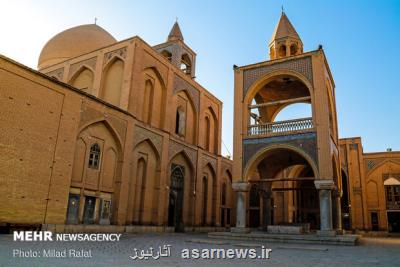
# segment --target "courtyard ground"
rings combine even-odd
[[[119,242],[17,242],[12,240],[12,235],[0,235],[0,266],[115,266],[242,266],[277,266],[281,267],[290,266],[311,266],[315,267],[322,266],[382,266],[386,267],[393,266],[400,266],[400,238],[363,238],[358,246],[309,245],[276,243],[268,243],[222,240],[209,239],[206,234],[143,234],[139,235],[123,234]],[[272,249],[268,259],[181,259],[181,253],[183,249],[209,249],[213,248],[234,249],[246,249],[254,248],[260,251],[261,246]],[[79,258],[23,258],[13,257],[13,249],[28,251],[40,251],[54,249],[60,251],[66,249],[91,250],[92,258],[83,259]],[[152,247],[156,249],[165,245],[171,245],[171,256],[161,258],[157,260],[151,258],[147,260],[134,260],[129,257],[134,255],[134,249],[148,249]]]

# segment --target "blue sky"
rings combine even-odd
[[[313,50],[322,43],[336,83],[336,98],[340,137],[361,136],[365,152],[382,151],[389,147],[400,151],[400,88],[399,84],[400,40],[400,1],[279,1],[275,0],[253,1],[238,0],[204,1],[173,0],[163,1],[62,1],[56,3],[52,1],[12,1],[0,0],[2,15],[0,19],[0,53],[31,67],[35,68],[40,51],[48,39],[64,29],[82,24],[93,23],[96,16],[99,24],[119,40],[138,35],[152,45],[164,42],[177,16],[186,42],[197,54],[196,80],[224,102],[222,139],[232,153],[233,99],[233,77],[232,64],[243,65],[268,60],[268,42],[281,13],[282,4],[286,13],[302,39],[305,51]],[[223,154],[227,153],[223,146]]]

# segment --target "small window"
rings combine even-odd
[[[279,52],[279,57],[285,57],[286,55],[286,45],[282,45],[279,47],[279,51],[278,54]]]
[[[176,115],[176,120],[175,129],[175,133],[181,136],[184,136],[185,134],[186,125],[185,124],[186,120],[185,116],[185,112],[182,106],[180,106],[177,108]]]
[[[94,169],[98,169],[99,167],[100,153],[101,153],[99,145],[96,143],[91,146],[90,151],[88,167]]]
[[[298,50],[297,45],[296,44],[292,44],[290,47],[290,55],[296,55]]]

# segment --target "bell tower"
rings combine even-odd
[[[233,188],[237,193],[237,214],[236,227],[233,231],[249,231],[245,229],[262,227],[268,229],[268,226],[279,224],[301,224],[318,231],[320,235],[335,235],[337,230],[341,230],[341,213],[340,209],[341,183],[336,112],[335,89],[334,81],[324,51],[320,48],[313,51],[303,52],[303,43],[295,29],[283,11],[269,43],[270,60],[238,67],[234,65],[234,145]],[[291,112],[290,118],[280,116],[282,110],[290,111],[290,105],[301,105],[307,109],[307,113]]]
[[[303,44],[298,34],[286,15],[282,10],[281,16],[277,25],[272,35],[269,45],[269,51],[270,59],[272,60],[291,56],[298,55],[303,53]]]
[[[195,70],[196,54],[190,47],[185,44],[182,32],[179,25],[177,21],[176,21],[171,29],[166,42],[153,47],[166,58],[174,65],[178,68],[182,70],[185,74],[192,78],[195,78]]]

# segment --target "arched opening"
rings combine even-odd
[[[92,71],[86,67],[82,67],[72,78],[70,82],[70,84],[74,87],[86,92],[92,92],[94,77],[94,75]]]
[[[278,110],[272,119],[273,122],[286,121],[295,120],[299,118],[308,118],[312,117],[312,108],[310,103],[294,103],[296,104],[291,104],[284,106],[282,106],[282,109]]]
[[[183,72],[188,75],[192,75],[191,74],[192,65],[191,60],[188,54],[183,54],[181,58],[181,65],[180,67]]]
[[[279,147],[268,149],[253,156],[250,160],[245,169],[245,176],[248,182],[252,185],[249,192],[248,215],[248,222],[250,227],[258,227],[262,224],[263,226],[272,225],[300,224],[312,229],[319,229],[320,218],[319,211],[319,195],[314,185],[316,165],[308,155],[301,151],[293,148],[285,147]]]
[[[145,83],[143,107],[142,116],[144,122],[150,124],[152,119],[152,117],[153,111],[152,113],[153,108],[154,90],[154,86],[151,80],[147,79]]]
[[[205,145],[205,149],[208,151],[210,151],[211,146],[210,145],[211,126],[210,118],[207,115],[205,118],[205,130],[204,134],[205,142],[204,140]]]
[[[286,55],[286,45],[281,45],[280,47],[279,45],[278,53],[279,57],[285,57]]]
[[[162,128],[165,120],[165,109],[166,93],[165,84],[160,74],[156,68],[150,67],[152,68],[146,68],[142,73],[142,77],[145,82],[144,84],[143,99],[141,103],[142,115],[142,120],[146,123],[150,124],[155,127]]]
[[[349,194],[349,189],[348,191],[349,186],[348,182],[348,178],[345,172],[342,169],[342,188],[343,194],[341,200],[342,221],[342,225],[343,229],[348,230],[352,229],[351,228],[351,220]]]
[[[174,227],[176,232],[183,232],[185,226],[189,226],[194,224],[194,215],[195,211],[194,206],[194,195],[195,182],[193,172],[193,166],[185,152],[180,152],[171,160],[170,167],[169,197],[168,202],[168,225]]]
[[[220,203],[221,203],[220,221],[222,227],[229,227],[231,224],[232,218],[231,220],[232,213],[231,213],[233,193],[232,188],[232,177],[228,169],[223,173],[223,177],[222,179],[220,188],[221,192],[220,195],[221,199]]]
[[[183,195],[185,179],[185,170],[183,166],[172,164],[171,167],[171,179],[169,207],[169,219],[168,217],[169,226],[175,226],[175,231],[179,232],[183,232],[184,228],[183,227],[183,203],[184,199]]]
[[[159,223],[158,217],[159,197],[160,187],[159,170],[160,166],[158,153],[151,141],[147,139],[136,145],[132,152],[130,162],[130,178],[127,219],[127,224],[156,225]]]
[[[191,97],[189,95],[186,90],[182,90],[177,93],[174,97],[175,105],[175,109],[173,110],[171,115],[175,117],[175,123],[171,125],[171,131],[178,134],[180,128],[185,141],[192,144],[196,144],[197,126],[197,113]]]
[[[207,176],[204,176],[202,180],[202,193],[203,197],[202,204],[202,219],[201,223],[204,227],[207,223],[207,210],[208,204],[207,206],[208,198],[208,181]]]
[[[297,54],[298,50],[298,48],[296,44],[292,44],[290,47],[290,55],[292,56]]]
[[[118,58],[114,58],[108,65],[105,70],[104,78],[103,83],[102,98],[106,101],[114,105],[118,106],[120,105],[120,101],[123,79],[124,62]]]
[[[175,133],[179,135],[180,136],[185,136],[186,126],[186,120],[185,111],[183,107],[181,106],[179,106],[176,111],[176,116],[175,129]]]
[[[166,50],[163,50],[161,53],[167,60],[171,62],[172,58],[172,53]]]
[[[145,202],[146,186],[146,175],[147,177],[146,171],[147,167],[144,158],[140,158],[137,164],[137,170],[136,181],[138,182],[137,191],[137,195],[139,199],[139,221],[138,219],[139,224],[143,224],[144,220],[143,220],[145,209],[145,205],[144,207]]]
[[[115,213],[111,211],[116,207],[118,203],[114,203],[113,194],[118,188],[116,182],[117,178],[120,174],[122,168],[118,164],[121,148],[118,137],[110,125],[105,120],[88,125],[81,130],[78,136],[75,148],[70,191],[67,212],[67,217],[66,222],[75,224],[79,223],[90,224],[112,224]]]
[[[309,88],[301,79],[293,75],[285,75],[283,74],[272,77],[257,87],[257,89],[250,91],[246,97],[246,101],[248,104],[248,113],[244,113],[248,115],[248,135],[267,135],[265,136],[277,135],[288,132],[308,131],[313,129],[312,100]]]

